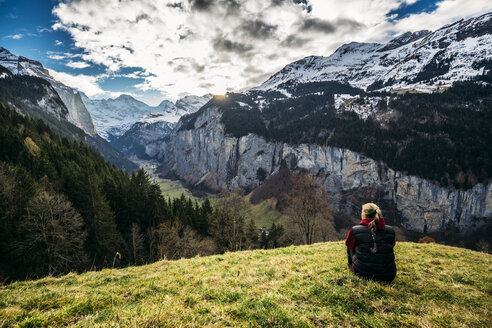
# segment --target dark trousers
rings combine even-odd
[[[348,263],[347,261],[348,266],[353,273],[352,258],[352,252],[351,250],[347,248],[347,259]]]

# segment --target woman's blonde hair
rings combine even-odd
[[[372,203],[367,203],[362,206],[362,211],[361,215],[362,219],[369,218],[374,218],[374,220],[369,223],[369,228],[373,239],[375,239],[377,226],[382,216],[382,213],[380,209],[376,204]]]

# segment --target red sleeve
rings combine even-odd
[[[352,229],[349,232],[347,237],[345,243],[348,249],[353,250],[353,249],[355,245],[355,237],[354,237]]]
[[[393,244],[393,248],[396,244],[396,239],[394,239]]]

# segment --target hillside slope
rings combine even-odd
[[[490,327],[492,323],[492,255],[434,244],[397,243],[396,250],[398,274],[393,284],[382,284],[360,279],[347,271],[345,247],[342,242],[335,242],[263,251],[249,251],[173,262],[163,261],[151,265],[87,273],[80,275],[71,274],[60,278],[46,278],[38,281],[14,283],[0,288],[0,327],[15,326],[111,326],[115,325],[128,326],[192,327],[211,326],[246,327],[313,327],[317,326],[402,327]]]

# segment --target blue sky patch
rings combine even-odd
[[[437,4],[443,0],[419,0],[412,4],[403,3],[396,9],[388,12],[387,17],[391,17],[391,20],[399,20],[410,16],[410,15],[422,13],[424,12],[427,13],[431,12],[437,9]]]

